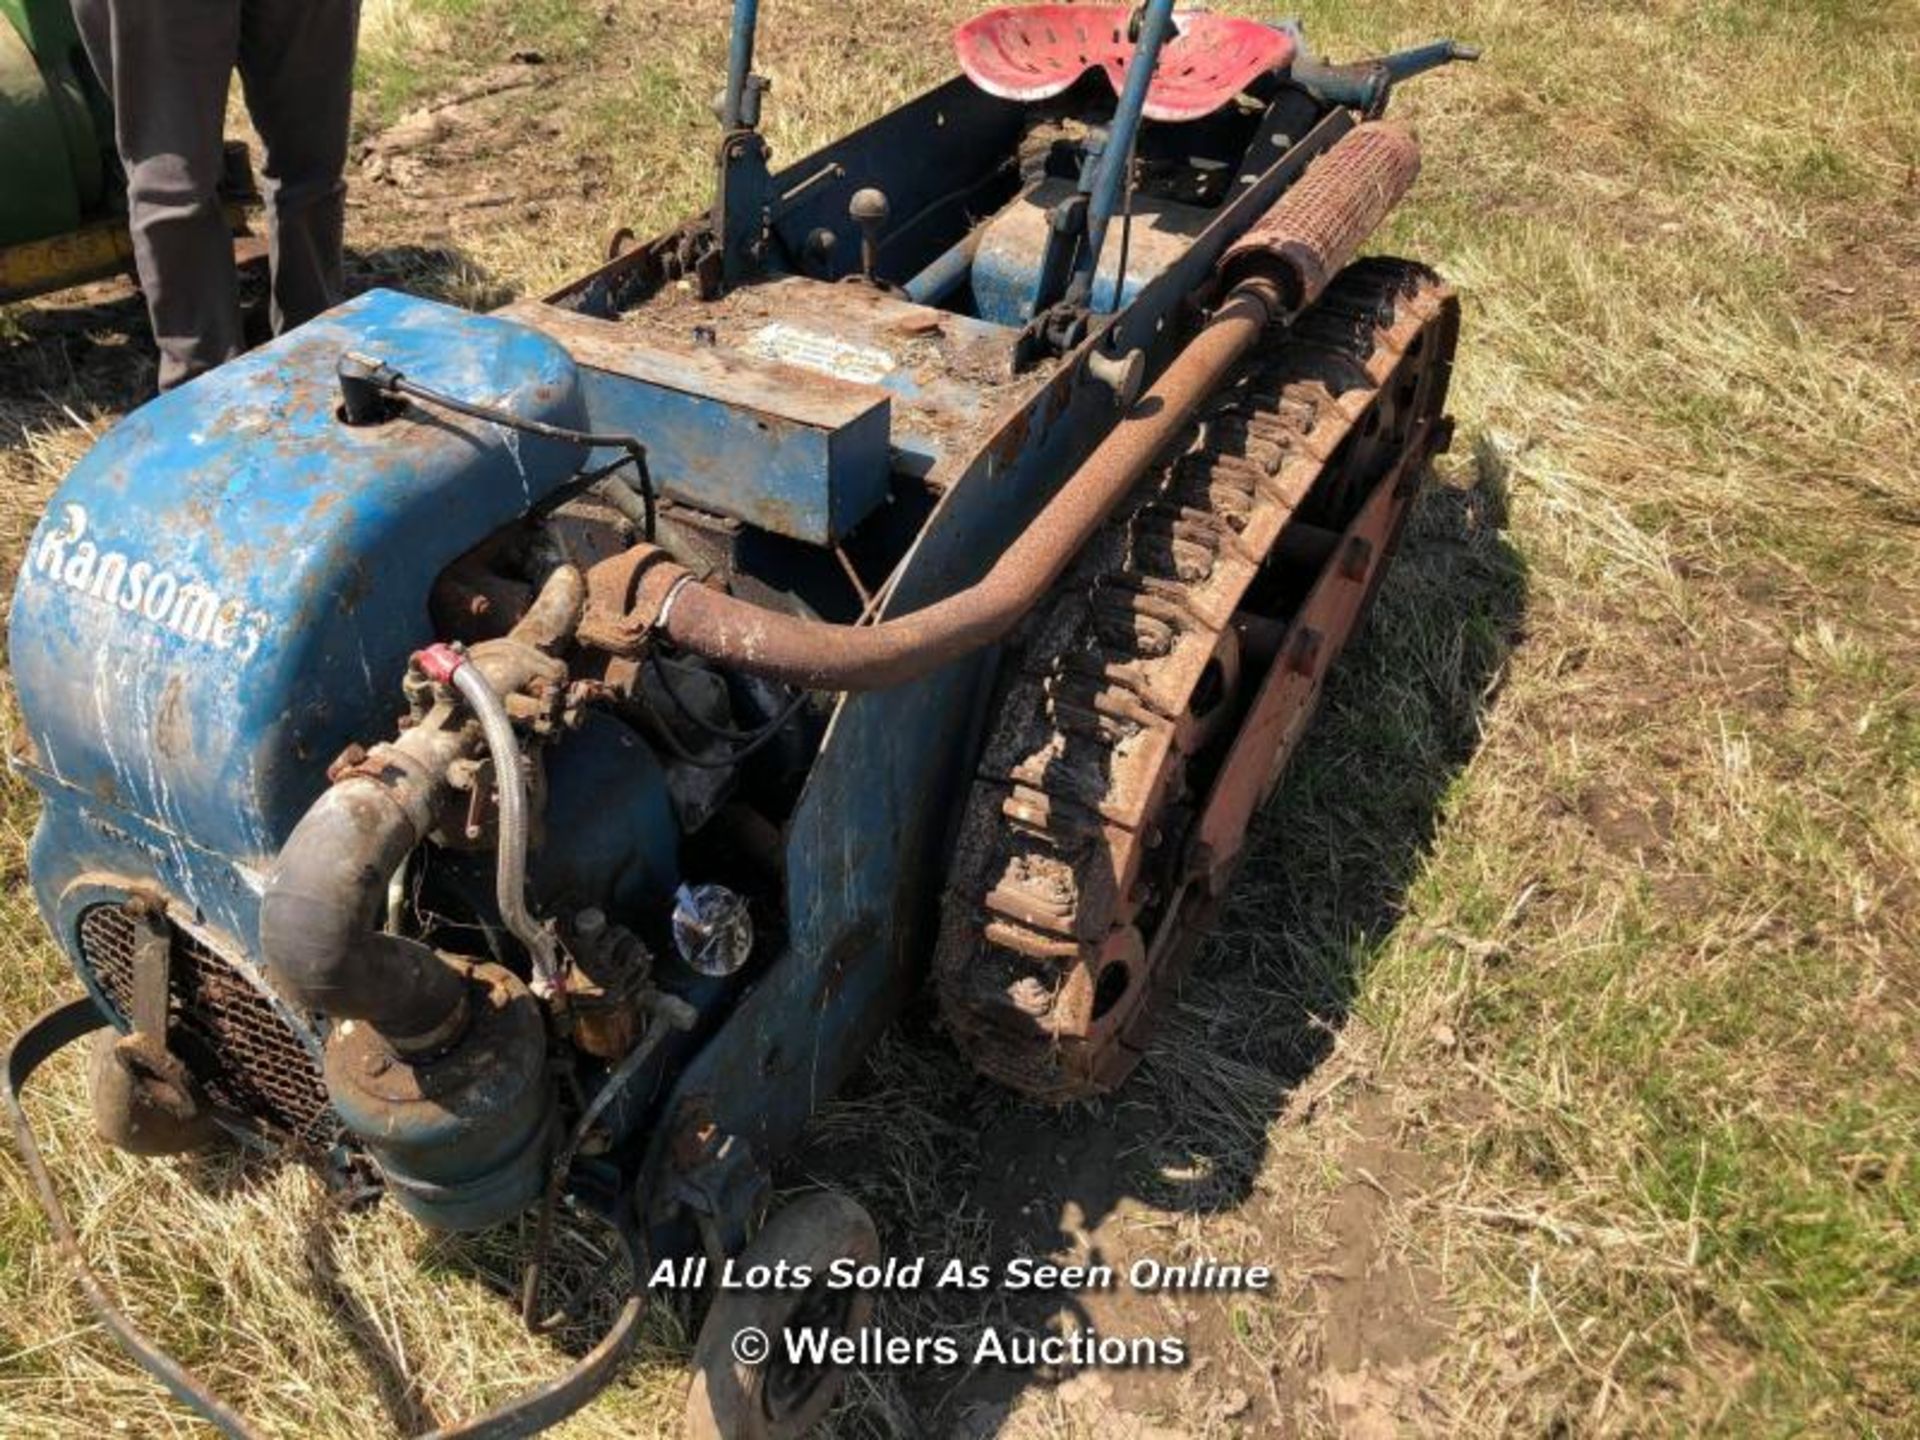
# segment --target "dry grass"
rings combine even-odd
[[[868,1199],[894,1253],[1063,1248],[1272,1259],[1293,1279],[1274,1299],[1196,1304],[1204,1368],[1135,1385],[890,1374],[859,1378],[838,1423],[847,1434],[1234,1434],[1281,1413],[1309,1432],[1915,1434],[1920,1420],[1920,501],[1920,10],[1859,0],[1651,0],[1633,7],[1520,0],[1307,4],[1310,32],[1341,54],[1452,31],[1488,46],[1488,61],[1406,92],[1427,144],[1428,174],[1388,240],[1455,279],[1469,316],[1456,402],[1463,440],[1429,493],[1369,636],[1350,658],[1165,1043],[1119,1102],[1055,1118],[982,1092],[920,1015],[884,1043],[854,1092],[823,1114],[791,1180],[832,1179]],[[496,1290],[513,1245],[436,1242],[390,1215],[332,1216],[299,1174],[136,1165],[88,1146],[70,1074],[41,1106],[93,1247],[147,1320],[275,1433],[379,1433],[559,1362],[518,1335]],[[716,6],[369,0],[365,107],[371,130],[519,50],[544,56],[542,86],[478,102],[413,188],[361,185],[352,226],[370,269],[470,299],[542,288],[584,267],[612,221],[658,226],[699,201],[724,27]],[[176,1433],[187,1425],[115,1356],[49,1258],[16,1167],[0,1212],[0,1433]],[[5,547],[11,555],[56,476],[152,373],[112,307],[61,326],[47,306],[0,314]],[[762,42],[777,152],[789,157],[942,74],[945,0],[868,11],[776,0]],[[568,1431],[621,1436],[672,1428],[683,1333],[662,1314],[629,1378]],[[18,885],[30,805],[11,791],[4,919],[20,945],[0,991],[17,1020],[67,985]],[[970,1333],[1009,1300],[889,1301],[887,1324]]]

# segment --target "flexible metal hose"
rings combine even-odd
[[[518,742],[503,702],[481,671],[460,655],[448,678],[477,716],[493,763],[498,800],[496,900],[505,927],[527,948],[533,964],[532,989],[544,998],[556,992],[559,983],[553,936],[534,919],[526,904],[526,861],[529,829],[527,784]]]

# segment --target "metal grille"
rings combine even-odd
[[[169,989],[171,1021],[168,1044],[217,1103],[323,1148],[337,1141],[342,1128],[329,1103],[318,1062],[273,1002],[229,961],[179,927],[173,925]],[[123,1018],[131,1012],[135,922],[116,904],[91,905],[78,919],[81,953],[97,984]]]

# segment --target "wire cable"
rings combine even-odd
[[[619,448],[634,466],[645,511],[644,530],[650,544],[656,536],[657,499],[643,444],[635,436],[624,434],[602,434],[577,430],[519,416],[501,408],[464,400],[427,387],[396,373],[391,384],[393,392],[464,415],[541,437],[599,448]]]
[[[380,401],[371,396],[400,396],[523,433],[595,449],[612,448],[625,452],[625,461],[634,466],[644,509],[644,533],[649,544],[655,540],[657,500],[643,442],[631,434],[589,432],[520,416],[501,407],[463,399],[408,379],[403,373],[383,361],[351,351],[342,356],[337,370],[345,400],[343,414],[349,424],[373,423],[382,417]],[[595,473],[595,478],[605,477],[612,467],[604,467]]]
[[[811,697],[811,692],[802,689],[778,712],[756,731],[745,732],[718,725],[697,714],[682,692],[676,689],[663,661],[656,651],[649,654],[648,660],[670,701],[691,722],[721,742],[741,741],[740,746],[722,757],[703,757],[690,752],[664,722],[658,726],[660,737],[679,761],[702,769],[725,769],[743,762],[771,742],[785,727]]]

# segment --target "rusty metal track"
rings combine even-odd
[[[945,899],[934,967],[941,1008],[960,1046],[986,1075],[1040,1099],[1059,1102],[1112,1090],[1134,1067],[1185,961],[1225,891],[1252,815],[1277,783],[1335,658],[1363,615],[1392,550],[1427,455],[1445,440],[1444,408],[1458,304],[1433,274],[1408,262],[1371,260],[1346,269],[1309,313],[1204,407],[1184,451],[1149,475],[1065,574],[1022,635],[969,799]]]

